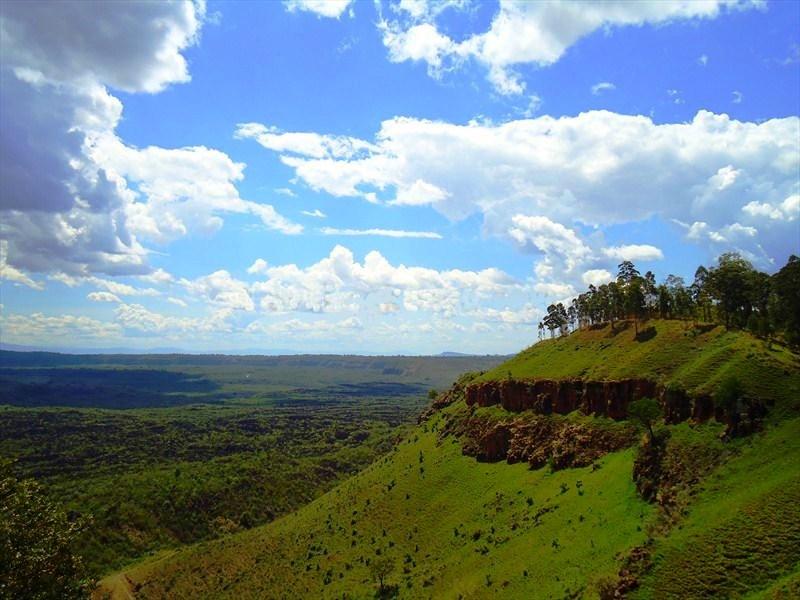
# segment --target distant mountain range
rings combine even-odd
[[[121,354],[131,355],[168,354],[199,355],[213,355],[218,354],[236,356],[292,356],[309,354],[318,355],[324,355],[328,353],[307,352],[280,348],[272,349],[244,349],[238,350],[206,351],[188,350],[177,347],[162,347],[143,349],[127,347],[87,348],[62,346],[25,345],[4,343],[0,342],[0,350],[4,351],[25,352],[43,352],[84,355]],[[477,354],[463,353],[451,351],[445,351],[435,356],[444,357],[458,357],[481,356]],[[403,354],[365,353],[359,353],[356,355],[370,356],[400,356]],[[354,353],[341,353],[349,355],[355,355]],[[405,354],[409,357],[414,354]]]

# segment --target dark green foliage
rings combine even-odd
[[[19,480],[12,474],[9,463],[0,460],[0,597],[9,599],[24,598],[32,600],[57,598],[67,600],[87,597],[93,586],[81,557],[75,553],[76,540],[86,526],[86,522],[78,517],[70,518],[65,511],[49,500],[39,484],[32,480]]]
[[[661,406],[656,400],[649,398],[642,398],[628,404],[628,416],[646,429],[651,438],[654,436],[653,425],[657,420],[661,418],[662,412]]]
[[[16,408],[0,406],[0,456],[15,458],[15,475],[39,480],[45,492],[75,513],[93,515],[92,524],[75,544],[91,570],[101,573],[155,550],[218,537],[262,524],[305,504],[390,449],[395,438],[426,403],[425,394],[431,383],[442,385],[463,367],[496,364],[500,359],[466,358],[284,357],[114,357],[121,365],[108,364],[109,357],[0,352],[0,398],[19,406],[52,403],[64,405],[126,408],[122,410],[87,408]],[[144,404],[158,408],[128,409]]]
[[[722,380],[715,393],[714,398],[715,405],[724,408],[729,414],[739,410],[739,404],[744,393],[742,385],[739,379],[734,376],[729,376]]]
[[[774,322],[776,328],[785,330],[787,341],[795,345],[800,344],[800,258],[792,254],[785,266],[772,277],[772,288],[774,292],[773,308]]]
[[[648,271],[643,277],[630,261],[621,262],[616,280],[599,286],[590,285],[587,291],[577,296],[566,311],[561,304],[549,306],[547,315],[539,325],[539,340],[545,329],[549,329],[553,338],[557,329],[563,336],[571,330],[593,327],[608,323],[613,327],[616,321],[631,319],[638,335],[640,321],[655,317],[666,319],[687,319],[693,317],[702,321],[723,323],[727,328],[747,329],[756,335],[770,339],[778,333],[791,345],[800,343],[800,258],[791,255],[786,266],[773,276],[758,271],[746,260],[734,252],[721,255],[716,266],[709,268],[701,266],[697,269],[693,284],[687,288],[682,278],[670,275],[658,286],[654,273]]]

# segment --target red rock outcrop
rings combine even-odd
[[[597,426],[587,423],[571,423],[543,416],[519,418],[512,421],[496,422],[473,416],[464,423],[462,434],[462,451],[465,455],[474,456],[480,460],[493,462],[505,459],[509,463],[528,462],[533,469],[549,463],[556,469],[586,466],[608,453],[627,447],[635,442],[637,434],[633,426]]]
[[[664,411],[664,417],[667,423],[677,423],[690,418],[700,421],[706,420],[715,415],[719,421],[725,416],[714,410],[712,399],[706,395],[693,398],[682,389],[664,386],[647,379],[628,379],[616,381],[546,380],[510,380],[474,383],[465,388],[465,400],[467,404],[482,407],[498,405],[511,412],[531,410],[538,414],[567,414],[578,409],[589,415],[609,417],[616,420],[624,419],[627,415],[627,407],[630,402],[647,397],[655,398],[660,401]]]

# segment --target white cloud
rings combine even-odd
[[[700,65],[704,67],[708,64],[709,57],[705,54],[703,54],[697,58],[697,63]]]
[[[0,53],[8,64],[23,66],[49,80],[69,83],[87,76],[127,92],[158,92],[171,83],[181,83],[190,80],[186,61],[181,52],[195,43],[205,15],[205,3],[185,0],[171,3],[109,3],[75,2],[42,3],[38,2],[13,2],[5,5],[0,16],[3,33],[1,37]]]
[[[339,19],[351,4],[354,0],[284,0],[284,5],[289,12],[311,12],[315,14],[319,17],[334,18]]]
[[[514,68],[519,65],[528,64],[547,66],[559,60],[568,49],[586,35],[601,29],[609,30],[616,27],[664,24],[673,21],[717,17],[722,8],[748,8],[755,3],[732,0],[711,0],[704,2],[614,2],[610,3],[582,2],[516,2],[512,0],[503,0],[487,31],[474,34],[458,42],[441,32],[435,23],[438,12],[426,8],[432,4],[408,3],[398,14],[398,20],[380,19],[379,26],[391,62],[424,61],[431,76],[438,77],[444,69],[455,68],[468,59],[474,59],[487,69],[489,80],[501,94],[522,94],[526,87]]]
[[[614,280],[612,273],[605,269],[590,269],[583,273],[582,280],[585,285],[594,285],[596,287]]]
[[[162,268],[158,268],[148,274],[136,276],[142,280],[157,285],[162,285],[172,283],[174,280],[174,276],[166,271]]]
[[[509,230],[509,234],[520,246],[525,247],[531,246],[548,257],[556,256],[562,258],[566,265],[567,271],[570,271],[590,256],[591,251],[574,231],[543,216],[535,216],[515,215],[512,219],[513,226]]]
[[[119,297],[112,293],[108,292],[92,292],[87,295],[87,299],[97,302],[105,302],[120,303],[121,301]]]
[[[576,290],[572,285],[564,283],[543,283],[536,283],[533,288],[536,292],[548,297],[560,297],[558,298],[570,297],[576,295]]]
[[[3,332],[3,337],[6,342],[23,344],[67,342],[73,345],[76,341],[93,340],[102,340],[119,336],[122,330],[117,324],[98,321],[84,316],[67,315],[49,316],[38,312],[30,315],[13,314],[9,315],[0,315],[0,327]]]
[[[319,209],[315,209],[312,211],[307,211],[305,210],[301,211],[302,214],[311,217],[324,219],[327,215],[320,210]]]
[[[753,217],[766,217],[773,220],[782,220],[793,221],[800,217],[800,194],[793,194],[780,203],[773,204],[767,203],[760,203],[756,201],[751,201],[742,207],[743,211]]]
[[[416,206],[421,205],[434,204],[447,198],[449,194],[436,186],[422,180],[422,179],[418,179],[409,186],[399,186],[395,199],[389,204]]]
[[[612,91],[616,89],[615,83],[607,82],[599,82],[591,87],[591,93],[594,95],[599,95],[603,92],[608,91]]]
[[[247,270],[247,274],[258,274],[266,272],[268,267],[268,263],[264,259],[258,258],[254,262]]]
[[[283,195],[290,197],[296,197],[295,193],[292,189],[288,188],[277,188],[273,191],[278,194]]]
[[[664,258],[663,253],[659,248],[651,245],[639,245],[633,244],[631,245],[625,245],[609,247],[603,249],[603,253],[608,257],[615,260],[624,261],[648,261],[661,260]]]
[[[185,308],[189,305],[183,300],[178,298],[173,297],[169,297],[168,296],[167,301],[175,305],[180,307]]]
[[[732,103],[736,104],[740,104],[742,102],[743,98],[743,94],[739,91],[733,91],[732,94]]]
[[[149,296],[151,297],[160,295],[159,291],[153,288],[138,288],[121,282],[94,277],[89,277],[84,280],[90,284],[117,295],[124,296]]]
[[[323,159],[294,155],[282,155],[283,162],[294,169],[294,175],[313,188],[337,196],[363,197],[370,192],[395,190],[396,197],[422,181],[442,192],[431,206],[451,220],[460,220],[474,214],[483,214],[485,232],[519,241],[520,231],[512,237],[513,215],[537,215],[559,224],[576,223],[600,227],[657,217],[690,223],[702,221],[717,229],[738,219],[743,205],[755,198],[776,205],[797,191],[797,174],[800,164],[800,119],[793,117],[769,120],[758,123],[740,121],[701,110],[690,122],[657,124],[647,117],[623,115],[607,111],[592,111],[569,117],[554,118],[546,116],[497,124],[473,121],[463,125],[401,117],[385,120],[376,134],[372,150],[367,155]],[[769,234],[756,236],[768,255],[782,260],[797,246],[794,230],[774,222]]]
[[[337,245],[327,257],[304,269],[292,264],[269,267],[266,272],[266,279],[251,285],[251,292],[258,298],[261,308],[268,312],[287,312],[292,311],[327,312],[368,311],[368,306],[387,305],[381,311],[393,310],[388,305],[402,305],[406,310],[415,311],[419,310],[455,314],[459,309],[494,298],[500,298],[520,290],[520,285],[513,278],[495,268],[478,271],[447,270],[442,271],[421,267],[394,266],[376,250],[367,254],[363,263],[356,262],[350,249]]]
[[[196,318],[167,316],[150,310],[139,304],[123,304],[119,305],[115,311],[116,320],[119,326],[127,330],[132,330],[160,337],[172,335],[179,335],[177,339],[186,340],[186,334],[200,335],[215,332],[231,333],[232,329],[228,321],[232,313],[230,309],[223,308],[212,313],[206,317]]]
[[[190,294],[205,300],[217,306],[231,310],[254,311],[255,305],[250,295],[247,284],[232,277],[227,270],[219,270],[208,275],[193,280],[181,279],[179,282]]]
[[[94,151],[95,158],[107,171],[136,184],[146,202],[138,201],[131,203],[128,209],[128,225],[132,231],[142,237],[163,243],[185,235],[190,232],[215,232],[222,224],[220,213],[251,214],[261,220],[266,227],[288,235],[302,232],[302,227],[279,215],[272,206],[242,199],[234,184],[243,179],[244,164],[233,162],[224,152],[200,146],[172,149],[153,147],[138,149],[125,145],[115,136],[104,136],[97,141]]]
[[[44,284],[34,280],[21,271],[8,264],[7,259],[8,244],[7,240],[0,240],[0,280],[5,280],[21,284],[36,290],[40,291],[44,289]]]
[[[324,235],[353,236],[375,236],[395,238],[412,238],[435,239],[442,239],[441,235],[434,232],[385,229],[376,228],[368,229],[341,229],[329,227],[320,228],[320,232]]]
[[[116,4],[75,2],[44,3],[16,2],[4,8],[1,15],[0,88],[0,177],[4,187],[0,199],[0,233],[8,242],[8,264],[18,270],[61,273],[81,277],[102,273],[110,275],[147,275],[151,270],[142,240],[164,243],[181,236],[219,228],[222,213],[250,213],[262,221],[266,227],[285,233],[298,233],[302,228],[279,215],[271,206],[241,199],[233,183],[241,181],[243,166],[218,151],[202,147],[168,149],[153,147],[138,149],[125,144],[114,132],[122,116],[122,104],[105,86],[130,92],[156,93],[170,84],[189,81],[187,63],[181,52],[196,42],[205,16],[205,3],[199,1],[153,2]]]
[[[356,138],[345,136],[331,136],[308,132],[284,132],[274,127],[270,127],[257,123],[238,123],[234,135],[238,139],[253,139],[265,148],[279,152],[285,152],[313,158],[352,158],[376,150],[375,146]]]

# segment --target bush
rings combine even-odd
[[[88,597],[93,584],[81,557],[73,552],[75,542],[85,529],[87,522],[80,518],[70,518],[66,513],[47,498],[41,486],[33,480],[18,480],[13,476],[9,463],[0,463],[0,561],[0,597],[37,599],[56,598],[69,600]]]

